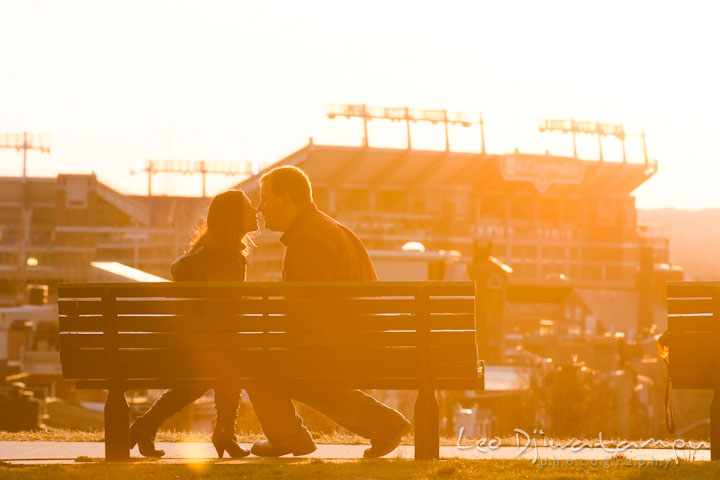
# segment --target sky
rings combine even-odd
[[[483,113],[488,153],[530,152],[572,155],[570,136],[537,132],[541,118],[565,118],[623,124],[628,132],[646,131],[649,157],[658,160],[659,172],[635,192],[638,207],[720,208],[720,147],[716,138],[720,125],[720,39],[715,2],[576,1],[224,1],[0,0],[0,133],[29,132],[52,135],[51,153],[28,152],[28,174],[34,176],[95,172],[101,181],[125,193],[146,194],[147,175],[130,175],[131,168],[143,159],[214,160],[271,164],[307,144],[309,136],[321,144],[358,145],[363,141],[361,120],[329,119],[325,115],[328,104],[362,104]],[[201,195],[201,178],[163,173],[153,178],[153,194]],[[370,123],[370,145],[405,147],[404,125],[377,120]],[[413,125],[413,147],[444,150],[444,133],[441,126]],[[451,150],[480,152],[477,128],[452,127]],[[22,155],[13,150],[0,150],[0,176],[21,175]],[[578,151],[581,158],[598,159],[597,139],[579,136]],[[208,194],[216,194],[243,177],[208,176]],[[620,150],[617,139],[604,140],[605,160],[620,161]],[[627,139],[628,161],[642,162],[641,143],[635,138]]]

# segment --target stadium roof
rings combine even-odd
[[[336,187],[366,189],[391,189],[410,190],[414,189],[455,188],[481,189],[489,193],[566,195],[575,193],[586,195],[588,191],[598,195],[629,194],[653,175],[657,167],[641,164],[591,161],[559,156],[528,154],[517,152],[505,155],[436,151],[318,145],[311,143],[236,185],[253,198],[257,196],[258,180],[263,173],[280,165],[294,165],[303,169],[309,176],[315,187]]]

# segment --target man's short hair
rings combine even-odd
[[[274,195],[277,196],[288,193],[292,202],[299,206],[302,206],[313,202],[311,182],[309,178],[305,172],[299,168],[294,166],[282,166],[274,169],[264,174],[260,179],[260,185],[269,182],[270,187]]]

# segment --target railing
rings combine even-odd
[[[132,219],[141,225],[145,226],[150,224],[150,213],[148,208],[137,201],[122,194],[99,182],[95,182],[95,190],[98,196],[125,213]]]

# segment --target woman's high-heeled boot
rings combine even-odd
[[[165,420],[171,417],[200,397],[204,394],[204,390],[190,389],[172,389],[166,391],[151,407],[145,414],[137,418],[130,427],[130,448],[137,444],[141,455],[148,457],[161,457],[165,454],[164,450],[156,449],[154,443],[155,436],[158,430]]]
[[[132,449],[137,443],[140,454],[146,457],[163,457],[166,451],[155,448],[154,441],[156,433],[156,429],[143,428],[142,422],[135,421],[130,427],[130,449]]]
[[[240,394],[238,391],[220,390],[215,389],[216,415],[216,423],[212,437],[212,442],[218,454],[219,458],[223,458],[226,451],[233,458],[241,458],[250,454],[250,451],[240,446],[236,441],[235,432],[236,420]]]

